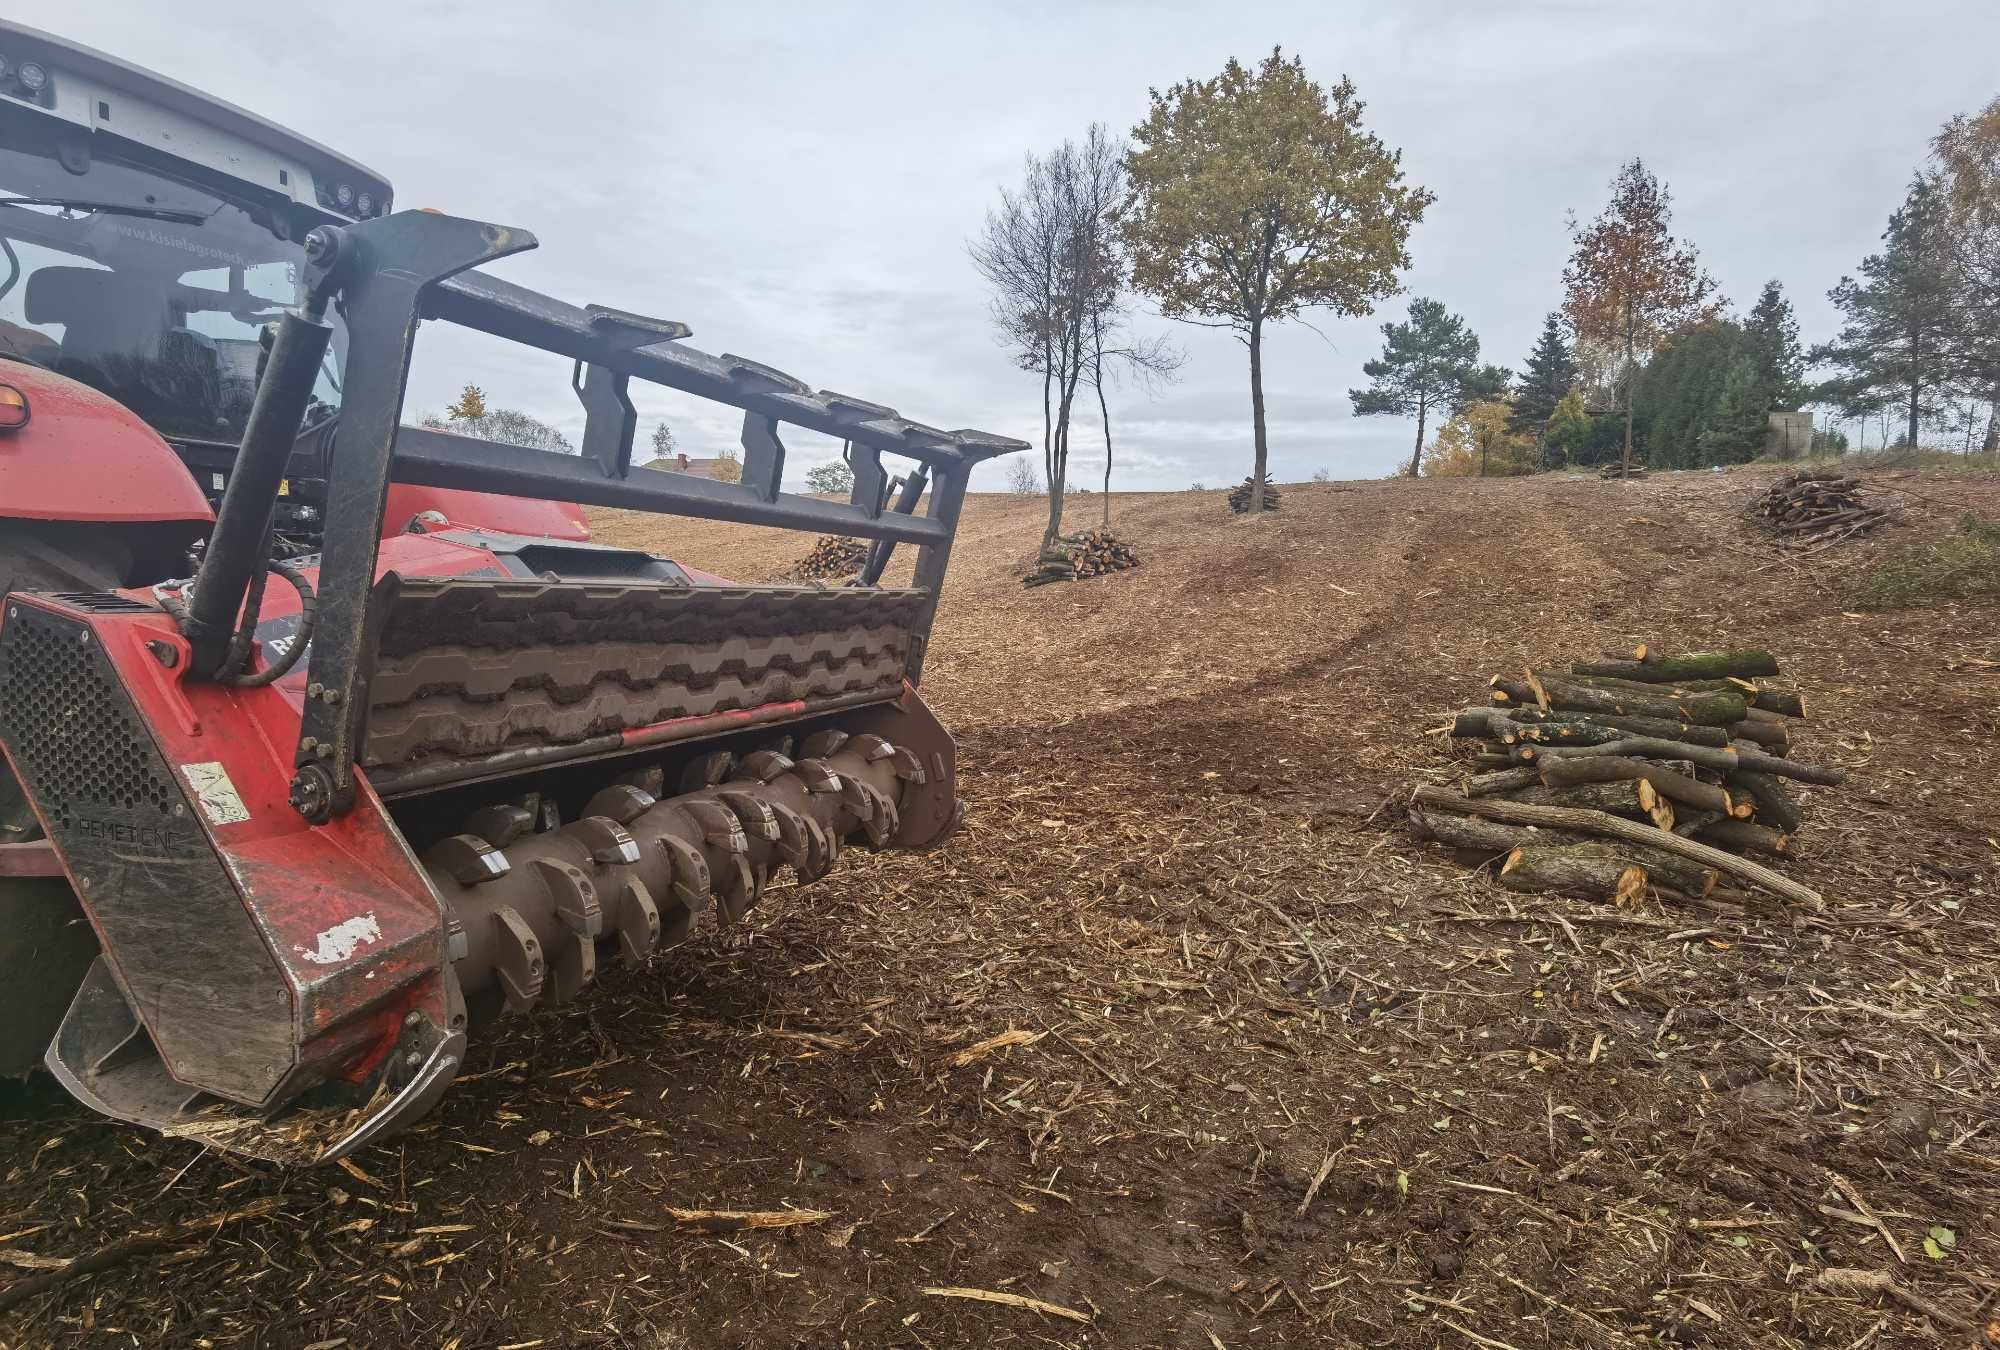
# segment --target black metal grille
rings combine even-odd
[[[182,800],[176,785],[162,773],[145,729],[136,723],[129,700],[108,670],[87,626],[18,602],[8,607],[5,625],[0,627],[0,727],[44,811],[63,816],[73,806],[116,807],[131,811],[151,810],[168,817]]]
[[[75,608],[96,613],[142,613],[155,612],[154,607],[113,592],[52,592],[50,597]]]

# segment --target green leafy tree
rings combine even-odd
[[[809,492],[834,495],[847,495],[851,493],[854,481],[852,469],[844,462],[837,460],[815,466],[806,473],[805,482]]]
[[[1580,454],[1590,435],[1592,424],[1582,390],[1573,388],[1559,400],[1547,421],[1543,437],[1543,456],[1546,467],[1556,467],[1564,464],[1580,462]]]
[[[668,460],[675,459],[678,453],[676,440],[672,431],[668,424],[662,422],[655,425],[651,438],[655,460]]]
[[[1387,415],[1416,418],[1417,426],[1410,473],[1414,477],[1420,469],[1427,419],[1434,413],[1450,414],[1478,399],[1496,397],[1506,389],[1507,373],[1500,368],[1480,365],[1480,341],[1459,316],[1447,312],[1441,301],[1421,297],[1411,300],[1407,322],[1386,322],[1380,326],[1385,339],[1382,356],[1365,362],[1363,370],[1372,383],[1365,389],[1350,389],[1351,405],[1356,416]]]
[[[1126,161],[1130,190],[1120,216],[1136,288],[1152,296],[1169,318],[1232,329],[1248,348],[1254,447],[1252,511],[1262,510],[1269,457],[1261,353],[1266,326],[1320,306],[1348,315],[1364,314],[1397,289],[1397,274],[1408,265],[1407,236],[1433,197],[1403,179],[1399,156],[1361,125],[1363,106],[1349,80],[1324,88],[1311,81],[1300,60],[1275,51],[1252,70],[1231,59],[1217,76],[1151,92],[1150,114],[1132,132],[1135,147]]]
[[[1856,417],[1895,409],[1905,417],[1907,444],[1916,445],[1922,421],[1942,413],[1954,369],[1952,301],[1954,290],[1945,241],[1943,203],[1935,183],[1919,177],[1910,187],[1903,206],[1893,213],[1882,236],[1883,248],[1860,263],[1859,279],[1844,276],[1828,295],[1846,319],[1836,339],[1813,349],[1812,360],[1838,372],[1815,392],[1820,399],[1837,404],[1843,416]]]
[[[1515,387],[1513,403],[1515,431],[1541,435],[1561,402],[1578,382],[1578,365],[1574,351],[1565,333],[1560,313],[1553,312],[1546,316],[1543,330],[1525,363]]]
[[[1975,114],[1954,117],[1932,142],[1933,178],[1943,207],[1944,238],[1954,296],[1953,355],[1959,377],[1989,405],[1982,449],[1987,454],[2000,453],[2000,96]]]
[[[1626,416],[1622,465],[1631,468],[1634,435],[1633,395],[1640,366],[1674,331],[1713,317],[1722,309],[1711,278],[1701,269],[1696,250],[1672,235],[1671,192],[1636,158],[1623,165],[1612,183],[1612,198],[1602,213],[1586,227],[1572,221],[1572,253],[1564,272],[1566,314],[1579,338],[1601,343],[1623,359],[1618,381]]]
[[[1533,472],[1536,463],[1533,442],[1511,430],[1513,411],[1507,403],[1496,398],[1471,403],[1445,423],[1423,467],[1432,476],[1508,476]]]
[[[479,386],[468,383],[462,389],[459,398],[447,408],[445,416],[448,421],[479,421],[487,416],[487,407],[483,391]]]

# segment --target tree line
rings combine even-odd
[[[1732,310],[1690,243],[1674,233],[1671,190],[1637,157],[1619,167],[1604,208],[1587,223],[1572,217],[1560,299],[1517,372],[1484,360],[1478,335],[1440,299],[1414,296],[1404,319],[1382,323],[1383,346],[1349,396],[1354,413],[1415,421],[1408,475],[1499,475],[1598,463],[1687,467],[1749,461],[1766,448],[1774,414],[1819,407],[1837,422],[1896,414],[1904,443],[1953,420],[1992,454],[2000,444],[2000,98],[1978,113],[1953,119],[1938,135],[1875,252],[1828,292],[1845,320],[1835,339],[1806,350],[1782,283],[1770,279],[1745,313]],[[1269,464],[1262,348],[1267,328],[1316,308],[1360,316],[1400,289],[1409,233],[1435,198],[1403,176],[1401,155],[1367,130],[1352,81],[1322,87],[1279,48],[1251,68],[1232,59],[1217,76],[1151,91],[1148,115],[1121,141],[1099,124],[1045,156],[1029,155],[1020,186],[1004,190],[969,251],[991,289],[993,320],[1018,367],[1042,377],[1043,465],[1012,464],[1015,491],[1050,487],[1045,543],[1061,531],[1074,424],[1086,392],[1093,395],[1104,444],[1104,490],[1110,490],[1112,438],[1105,383],[1128,375],[1149,386],[1173,378],[1186,356],[1168,343],[1130,337],[1131,303],[1142,296],[1167,318],[1231,331],[1246,348],[1250,392],[1252,510],[1261,509]],[[1847,439],[1831,427],[1815,434],[1813,449],[1843,451]]]

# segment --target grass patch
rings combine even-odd
[[[1860,576],[1855,598],[1860,607],[1875,609],[1929,607],[1944,601],[2000,593],[2000,524],[1967,512],[1953,534],[1929,543],[1909,545],[1894,552]]]

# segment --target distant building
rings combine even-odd
[[[1813,414],[1808,411],[1775,411],[1768,414],[1768,425],[1763,451],[1764,457],[1787,460],[1804,456],[1810,452],[1813,438]]]

